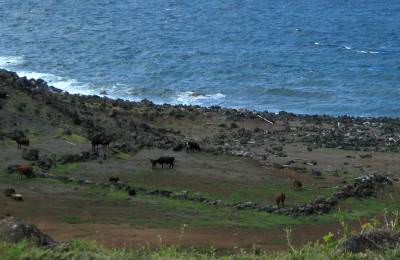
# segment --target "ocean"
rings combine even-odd
[[[127,99],[137,101],[145,98],[157,103],[186,104],[240,108],[277,112],[282,110],[295,113],[366,116],[400,117],[400,1],[394,0],[379,1],[357,0],[339,1],[315,0],[293,1],[244,0],[240,1],[228,0],[191,1],[163,0],[0,0],[0,68],[11,70],[29,78],[42,78],[54,86],[72,93],[100,95],[105,90],[109,97]]]

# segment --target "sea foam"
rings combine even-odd
[[[179,93],[178,94],[176,99],[177,103],[178,103],[190,105],[196,105],[215,104],[221,102],[225,99],[225,95],[221,93],[209,94],[202,94],[195,92],[191,91],[188,91]]]
[[[21,56],[0,56],[0,68],[6,69],[12,67],[19,66],[17,65],[22,65],[24,62],[24,58]]]

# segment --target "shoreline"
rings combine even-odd
[[[271,109],[256,109],[241,107],[235,105],[227,106],[220,105],[190,104],[186,104],[185,101],[181,102],[178,100],[185,96],[184,99],[197,98],[200,96],[205,99],[210,98],[214,98],[214,96],[224,96],[226,95],[219,92],[211,94],[202,94],[195,91],[187,91],[177,92],[176,97],[172,98],[176,101],[169,102],[165,102],[157,98],[153,99],[142,98],[133,96],[132,98],[124,99],[118,95],[106,94],[104,95],[100,93],[104,91],[107,92],[110,90],[104,89],[100,89],[92,90],[88,89],[82,90],[78,90],[75,86],[73,91],[69,90],[69,87],[63,88],[51,85],[50,81],[41,78],[40,74],[57,80],[61,82],[61,84],[68,82],[76,84],[78,81],[71,79],[58,76],[46,73],[27,72],[23,71],[17,72],[6,66],[0,70],[11,71],[15,73],[20,73],[22,74],[21,78],[25,77],[29,80],[31,79],[38,80],[40,79],[46,81],[48,85],[67,93],[71,95],[93,96],[102,97],[115,100],[121,99],[132,102],[140,102],[143,100],[147,100],[156,105],[162,106],[164,104],[168,104],[174,106],[191,106],[210,107],[212,106],[235,110],[243,110],[252,111],[256,113],[272,113],[277,114],[282,112],[294,115],[324,116],[335,117],[369,118],[387,118],[396,119],[400,118],[400,115],[396,116],[382,115],[377,116],[363,115],[352,115],[332,113],[326,114],[322,113],[298,112],[290,112],[289,110]],[[82,83],[83,86],[91,84],[89,83]],[[39,77],[29,77],[36,74]]]
[[[198,105],[179,103],[164,103],[161,101],[153,101],[145,98],[145,99],[136,98],[139,100],[135,101],[134,98],[128,99],[118,98],[120,97],[100,93],[103,91],[107,92],[107,90],[98,90],[99,94],[85,94],[85,92],[72,93],[64,89],[55,87],[46,81],[40,78],[37,79],[24,76],[20,77],[17,72],[5,69],[0,69],[0,71],[4,71],[14,73],[20,78],[25,78],[29,81],[30,80],[42,81],[46,83],[48,88],[55,92],[60,93],[66,93],[70,95],[84,96],[98,98],[102,98],[108,100],[113,100],[117,101],[122,100],[125,102],[130,102],[136,104],[143,102],[149,102],[154,105],[162,107],[165,106],[187,107],[204,108],[208,108],[224,110],[230,110],[239,112],[243,112],[257,114],[273,114],[277,115],[281,114],[285,114],[297,117],[328,117],[340,119],[341,118],[364,119],[375,119],[380,120],[391,119],[396,120],[400,119],[400,116],[361,116],[342,114],[340,115],[312,113],[302,113],[290,112],[282,110],[277,109],[267,110],[260,110],[244,108],[237,108],[229,106],[213,105],[208,106],[204,105]],[[197,97],[198,93],[194,92],[192,94],[193,97]],[[188,93],[191,91],[183,92],[184,93]],[[273,112],[276,110],[278,112]],[[215,94],[218,95],[219,93]]]

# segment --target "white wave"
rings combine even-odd
[[[2,68],[6,69],[10,67],[12,67],[20,65],[24,63],[24,58],[21,56],[0,56],[0,68]]]
[[[212,94],[208,94],[204,95],[196,92],[190,91],[186,91],[188,92],[183,92],[178,94],[176,99],[179,103],[186,104],[199,104],[211,102],[211,103],[225,98],[226,97],[224,94],[220,93]]]
[[[316,45],[320,45],[320,43],[318,42],[313,43]]]
[[[40,79],[38,78],[45,80],[48,84],[49,86],[53,86],[57,88],[68,92],[72,94],[79,94],[92,95],[94,94],[93,90],[91,90],[89,85],[88,84],[84,84],[74,79],[67,78],[48,73],[44,73],[27,71],[17,71],[17,74],[21,77],[25,77],[29,79]]]
[[[353,49],[349,46],[344,46],[345,49],[349,50]]]
[[[377,54],[381,52],[377,51],[370,51],[358,50],[355,52],[359,53],[368,54]]]

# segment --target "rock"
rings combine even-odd
[[[232,124],[231,122],[230,128],[233,129],[239,128],[239,127],[234,121]]]
[[[181,191],[183,192],[175,193],[171,194],[171,197],[176,199],[183,200],[187,200],[188,198],[188,192],[186,191]]]
[[[173,151],[181,151],[185,148],[185,144],[183,143],[179,143],[177,144],[173,147]]]
[[[36,165],[40,168],[44,170],[48,170],[56,164],[56,162],[55,158],[47,157],[47,156],[45,157],[43,159],[43,157],[39,159],[39,160],[35,162],[35,166]]]
[[[312,175],[315,176],[320,177],[322,175],[321,171],[313,169],[312,170]]]
[[[279,169],[283,169],[286,168],[282,165],[278,163],[276,163],[274,162],[272,166],[273,166],[273,168]]]
[[[166,197],[170,197],[173,192],[169,191],[161,190],[159,193],[160,195]]]
[[[10,174],[14,173],[16,171],[19,166],[20,165],[9,165],[7,168],[7,172]]]
[[[22,194],[14,193],[12,195],[11,193],[11,198],[15,200],[16,201],[23,201],[24,199],[23,200],[23,195]]]
[[[340,245],[341,249],[345,251],[354,253],[363,252],[367,250],[378,250],[386,248],[393,248],[399,243],[400,239],[400,233],[395,233],[387,231],[381,230],[370,230],[372,231],[363,232],[360,234],[351,236],[347,239]]]
[[[0,91],[0,99],[7,99],[8,97],[8,93],[4,91]]]
[[[372,158],[372,155],[370,154],[360,154],[359,157],[363,159],[367,159]]]
[[[15,243],[19,242],[23,240],[27,240],[31,242],[37,246],[48,246],[55,245],[57,242],[47,235],[41,232],[36,226],[28,224],[21,220],[14,217],[8,217],[0,220],[0,241],[8,242],[11,243]]]
[[[39,160],[39,150],[35,149],[24,149],[22,153],[22,158],[26,160],[32,161],[36,161]]]
[[[136,196],[136,190],[133,188],[129,188],[128,191],[128,195],[131,196]]]

